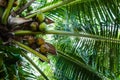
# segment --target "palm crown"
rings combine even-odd
[[[113,80],[114,79],[119,79],[119,71],[120,61],[119,57],[120,57],[119,45],[120,41],[119,38],[120,16],[120,1],[118,0],[49,0],[26,0],[22,2],[21,0],[17,0],[18,2],[17,6],[14,7],[13,4],[15,4],[15,0],[9,0],[7,1],[5,6],[0,4],[0,15],[1,21],[0,28],[0,32],[1,44],[0,42],[1,61],[0,68],[5,70],[0,72],[0,73],[4,73],[5,78],[11,78],[11,79],[15,78],[14,76],[10,77],[10,73],[9,72],[13,66],[13,65],[18,67],[17,68],[19,68],[19,61],[21,61],[21,55],[27,59],[41,74],[45,79],[48,79],[46,75],[39,69],[25,53],[28,53],[25,51],[28,51],[34,54],[40,58],[43,61],[49,62],[48,58],[46,54],[39,54],[32,45],[27,44],[28,46],[24,45],[23,34],[24,36],[29,35],[36,36],[36,37],[41,34],[50,35],[48,34],[53,34],[51,42],[53,45],[50,44],[45,42],[44,44],[48,46],[50,51],[46,51],[49,53],[54,53],[55,55],[57,51],[57,55],[50,57],[50,64],[55,67],[53,68],[54,72],[54,76],[59,80],[84,80],[109,79]],[[39,18],[36,18],[36,14],[37,15],[41,13],[45,13],[45,17],[42,17],[42,21],[38,21]],[[43,21],[46,25],[47,23],[48,29],[44,29],[43,25],[41,30],[40,26],[35,28],[38,24],[42,24]],[[34,31],[32,31],[29,24],[32,22],[38,22],[34,25]],[[19,76],[19,74],[16,75],[17,71],[16,73],[16,67],[12,74]],[[30,9],[30,4],[31,6],[32,4],[34,9]],[[4,3],[7,0],[3,0]],[[10,67],[9,64],[13,64]],[[21,36],[22,34],[22,40],[21,38],[20,40]],[[48,28],[52,28],[52,30],[50,29]],[[33,40],[34,44],[37,44],[34,42]],[[5,56],[7,55],[8,57]],[[9,58],[7,59],[4,58]]]

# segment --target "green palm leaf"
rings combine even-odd
[[[37,0],[31,5],[34,5],[34,10],[36,11],[31,12],[31,13],[23,11],[23,13],[18,15],[27,18],[34,18],[34,17],[37,13],[42,12],[46,13],[47,17],[52,19],[55,23],[54,22],[55,29],[56,31],[46,31],[46,34],[59,34],[53,36],[54,38],[53,44],[54,44],[57,50],[58,55],[54,57],[51,60],[52,65],[53,63],[54,68],[53,68],[55,76],[58,80],[94,80],[109,79],[113,80],[114,79],[119,78],[120,68],[120,52],[119,47],[120,47],[119,43],[120,33],[119,31],[120,27],[120,0],[49,0],[51,1],[45,0]],[[26,76],[27,77],[35,78],[35,76],[28,72],[20,68],[19,67],[20,73],[18,74],[15,72],[17,72],[15,66],[17,66],[16,64],[7,67],[6,63],[7,64],[9,64],[9,60],[15,61],[14,63],[20,59],[20,57],[21,49],[19,49],[15,47],[10,45],[12,47],[1,45],[2,44],[4,43],[0,42],[0,49],[0,53],[2,53],[0,57],[1,62],[0,66],[3,70],[4,71],[0,70],[0,74],[4,73],[5,75],[5,79],[11,78],[12,80],[15,76],[13,75],[16,74],[18,79],[20,77],[24,80]],[[14,0],[12,0],[12,3],[9,3],[8,7],[2,15],[3,15],[2,19],[2,23],[7,25],[7,19],[12,8],[12,4],[13,4]],[[43,32],[22,31],[18,31],[16,32],[12,32],[16,34],[15,35],[15,36],[20,34],[22,33],[27,35],[28,34],[40,34]],[[19,10],[20,7],[26,3],[26,0],[24,4],[23,4],[21,0],[19,0],[21,5],[18,5],[15,9],[15,11]],[[22,48],[25,48],[34,53],[36,52],[25,46],[25,47]],[[6,55],[10,57],[7,61]],[[1,38],[5,37],[2,33]],[[20,45],[24,46],[24,45],[18,42]],[[33,61],[30,58],[29,61]],[[25,12],[25,15],[22,14]],[[39,6],[35,6],[36,4]],[[11,74],[8,72],[12,72]]]
[[[51,11],[51,13],[47,15],[50,17],[55,19],[56,19],[56,16],[64,18],[64,22],[60,20],[59,20],[55,22],[60,22],[56,28],[58,30],[72,31],[75,32],[79,33],[79,32],[91,34],[112,38],[118,38],[119,28],[120,27],[118,18],[120,17],[117,12],[119,12],[119,8],[118,5],[119,1],[111,0],[112,1],[106,0],[107,1],[99,0],[93,0],[91,1],[87,1],[82,3],[78,1],[77,3],[72,3],[66,7],[59,8],[55,10]],[[55,39],[58,40],[58,44],[56,45],[57,49],[64,52],[74,58],[80,61],[82,60],[84,64],[88,64],[98,72],[111,79],[113,79],[119,75],[119,51],[119,42],[118,44],[110,42],[104,41],[96,41],[95,39],[85,38],[82,37],[77,40],[73,37],[73,39],[71,38],[65,37],[59,38],[62,36],[57,36],[56,34]],[[65,60],[63,57],[59,57],[56,61],[56,69],[58,69],[58,73],[57,71],[56,74],[59,78],[59,79],[63,78],[64,79],[73,80],[80,79],[80,76],[84,75],[87,71],[83,71],[83,73],[84,74],[79,75],[78,76],[77,71],[78,73],[83,70],[77,70],[74,68],[79,68],[77,67],[72,67],[74,62],[70,63],[72,65],[68,65],[67,63],[69,60],[66,61],[66,57]],[[74,73],[73,75],[72,73],[68,75],[68,71],[69,73],[70,71],[75,73],[76,71],[76,77]],[[61,14],[61,12],[58,10],[62,10],[62,12],[65,14]],[[51,17],[50,15],[56,15],[55,18],[54,17],[54,16]],[[88,79],[87,77],[85,78],[84,77],[81,79]],[[90,78],[93,79],[94,77]],[[75,57],[77,56],[78,58]],[[67,70],[65,69],[68,68]],[[74,70],[71,69],[73,68]]]

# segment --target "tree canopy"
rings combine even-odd
[[[120,48],[120,0],[0,0],[0,80],[24,80],[28,79],[41,80],[96,80],[120,80]]]

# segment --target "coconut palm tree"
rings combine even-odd
[[[48,62],[48,64],[51,64],[54,72],[54,77],[58,80],[98,80],[96,79],[103,80],[119,80],[120,78],[119,71],[120,73],[120,49],[119,51],[120,43],[119,37],[120,31],[119,33],[120,23],[120,0],[35,0],[23,0],[25,1],[19,0],[0,0],[0,20],[1,18],[0,27],[0,55],[1,53],[0,60],[0,74],[0,78],[9,80],[23,79],[21,80],[28,79],[36,79],[34,75],[31,75],[30,71],[26,71],[32,67],[27,67],[24,65],[20,65],[23,57],[29,61],[38,71],[44,78],[44,79],[48,80],[48,76],[45,75],[42,71],[33,61],[27,54],[29,52],[37,56],[42,61]],[[48,35],[52,35],[49,43],[42,39],[38,40],[40,38]],[[49,53],[56,54],[49,58]]]

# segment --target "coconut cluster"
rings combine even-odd
[[[29,19],[30,18],[24,18],[23,14],[19,14],[17,13],[21,13],[21,8],[19,10],[19,7],[22,7],[24,8],[23,4],[24,5],[28,2],[24,1],[25,3],[18,4],[20,3],[16,0],[15,0],[13,4],[13,11],[11,11],[10,15],[8,17],[8,22],[5,24],[0,24],[0,41],[3,41],[4,43],[4,45],[11,45],[11,41],[12,39],[17,41],[22,42],[22,43],[27,45],[33,49],[45,55],[49,54],[47,53],[56,54],[56,52],[55,47],[51,44],[45,41],[46,40],[41,37],[37,38],[36,37],[32,35],[28,35],[26,34],[17,36],[13,34],[15,31],[24,30],[29,30],[35,32],[40,32],[45,33],[47,29],[47,24],[55,23],[50,19],[48,18],[42,13],[41,12],[36,14],[36,16]],[[7,0],[0,0],[0,9],[1,9],[4,8],[2,9],[6,8],[8,3]],[[0,15],[0,20],[1,18],[3,14],[4,13],[0,13],[1,17]],[[16,6],[19,6],[17,10],[16,7]],[[29,8],[28,6],[27,10]],[[29,10],[31,10],[30,8]]]
[[[45,41],[45,39],[41,37],[37,38],[36,38],[33,36],[27,36],[23,37],[26,38],[26,43],[27,41],[28,46],[37,51],[41,53],[46,56],[48,53],[55,55],[56,55],[56,51],[55,47],[51,44]]]
[[[36,16],[35,22],[34,20],[30,25],[32,31],[38,31],[45,32],[47,29],[47,25],[45,21],[45,15],[42,13],[38,13]]]

